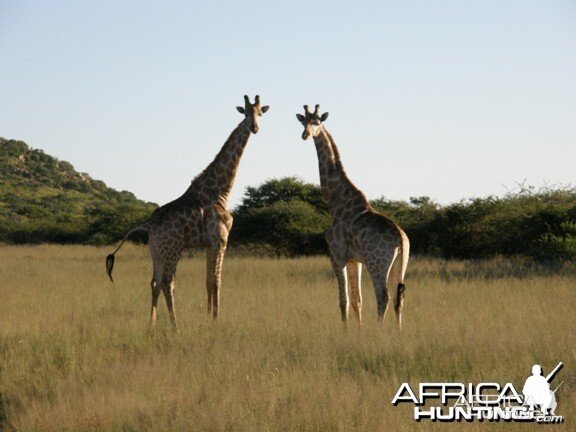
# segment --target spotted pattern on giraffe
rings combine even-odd
[[[330,252],[330,260],[339,285],[339,303],[343,322],[347,322],[350,301],[359,324],[362,320],[362,311],[361,274],[362,264],[365,264],[373,280],[377,304],[378,319],[383,320],[386,313],[390,296],[388,292],[390,287],[396,288],[395,309],[398,326],[402,325],[402,314],[405,292],[404,278],[409,258],[409,241],[407,236],[397,224],[377,212],[369,203],[364,195],[349,179],[342,164],[338,148],[323,124],[328,117],[328,113],[319,114],[319,104],[312,113],[305,104],[303,114],[295,115],[305,128],[301,138],[305,140],[312,135],[316,148],[323,199],[327,204],[332,220],[332,224],[325,234]],[[348,284],[349,275],[350,293]]]
[[[161,290],[165,297],[173,329],[177,330],[176,316],[174,306],[174,282],[177,266],[183,252],[195,247],[204,247],[206,251],[206,264],[207,268],[206,283],[208,303],[207,311],[216,319],[219,312],[219,294],[221,286],[221,272],[229,234],[233,223],[233,217],[227,209],[227,201],[235,180],[239,163],[250,135],[258,132],[260,118],[270,107],[261,105],[259,96],[255,96],[255,102],[251,103],[248,96],[244,96],[244,106],[236,109],[245,116],[233,131],[215,158],[206,169],[193,179],[189,187],[181,197],[155,210],[148,220],[128,233],[114,252],[107,257],[106,262],[107,271],[111,280],[115,254],[133,231],[144,230],[149,232],[149,245],[153,266],[153,275],[151,283],[152,299],[150,329],[154,331],[157,315],[157,303]]]

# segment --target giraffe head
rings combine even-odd
[[[260,106],[260,99],[259,95],[255,95],[255,103],[251,104],[248,96],[246,94],[244,97],[245,104],[244,107],[238,106],[236,108],[240,113],[245,115],[245,119],[246,125],[252,133],[256,134],[259,129],[259,117],[264,113],[268,111],[269,107],[268,105],[264,106]]]
[[[313,113],[310,112],[308,105],[304,105],[305,114],[296,114],[297,119],[301,122],[304,127],[304,131],[302,135],[302,139],[305,140],[310,136],[314,137],[318,136],[322,128],[322,124],[328,117],[329,113],[327,112],[319,116],[319,105],[317,104]]]

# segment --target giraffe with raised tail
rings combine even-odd
[[[337,146],[323,124],[328,117],[328,113],[319,114],[319,104],[312,113],[306,104],[304,114],[295,114],[304,127],[302,137],[305,141],[312,135],[317,152],[322,194],[332,218],[332,226],[324,233],[329,247],[331,263],[339,285],[339,302],[343,321],[347,322],[350,302],[360,325],[362,320],[361,270],[364,262],[373,281],[377,303],[378,320],[383,320],[388,307],[390,287],[396,290],[394,305],[398,326],[401,327],[405,290],[404,279],[409,257],[409,239],[401,228],[391,220],[380,214],[371,206],[363,193],[350,181],[343,167]],[[350,280],[350,291],[348,287],[348,276]]]
[[[255,96],[255,104],[251,103],[248,96],[244,96],[244,106],[236,108],[245,117],[233,131],[215,158],[206,169],[193,179],[191,184],[184,194],[175,200],[156,209],[147,221],[128,232],[114,252],[106,257],[106,269],[111,281],[116,253],[132,233],[140,230],[149,232],[149,245],[153,266],[153,275],[151,283],[152,299],[150,329],[154,331],[157,314],[157,302],[161,291],[165,297],[173,330],[177,330],[176,317],[174,307],[174,279],[177,266],[183,251],[200,246],[205,247],[207,268],[206,284],[208,301],[208,313],[212,313],[214,319],[218,317],[222,266],[233,219],[227,208],[227,201],[235,179],[240,160],[251,133],[256,134],[259,129],[259,119],[270,107],[261,105],[259,96]]]

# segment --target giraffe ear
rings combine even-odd
[[[305,118],[302,114],[296,114],[297,119],[301,122],[304,122]]]
[[[261,109],[262,113],[266,113],[269,109],[269,106],[262,106]]]
[[[244,114],[245,114],[245,109],[243,107],[237,106],[236,108],[239,113]]]
[[[329,114],[328,112],[325,112],[320,118],[321,121],[323,122],[328,118]]]

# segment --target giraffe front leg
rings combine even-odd
[[[219,293],[221,285],[221,275],[224,256],[226,250],[228,237],[233,221],[231,214],[221,205],[215,204],[205,209],[204,218],[208,241],[207,268],[207,283],[208,297],[211,301],[212,315],[214,319],[217,319],[219,311]]]
[[[212,303],[212,315],[214,319],[218,319],[219,307],[219,293],[221,285],[221,275],[224,256],[226,248],[225,243],[220,242],[214,245],[210,250],[209,266],[208,267],[207,272],[209,276],[211,292],[210,294]]]
[[[342,321],[346,323],[348,319],[349,307],[348,297],[347,276],[347,271],[346,266],[339,263],[336,260],[332,259],[332,266],[338,282],[339,292],[339,304],[341,312]]]
[[[349,306],[348,301],[347,273],[346,266],[346,246],[347,246],[341,231],[333,226],[325,232],[325,237],[329,246],[331,263],[338,282],[339,292],[339,303],[343,322],[346,323],[348,318],[348,310]]]
[[[347,263],[347,269],[350,281],[350,296],[351,304],[359,325],[363,324],[362,323],[362,300],[361,283],[361,279],[362,263],[355,261]]]
[[[339,302],[341,313],[342,320],[345,324],[348,320],[349,308],[348,294],[347,283],[347,274],[346,267],[339,269],[335,269],[336,276],[338,281],[339,289]]]

